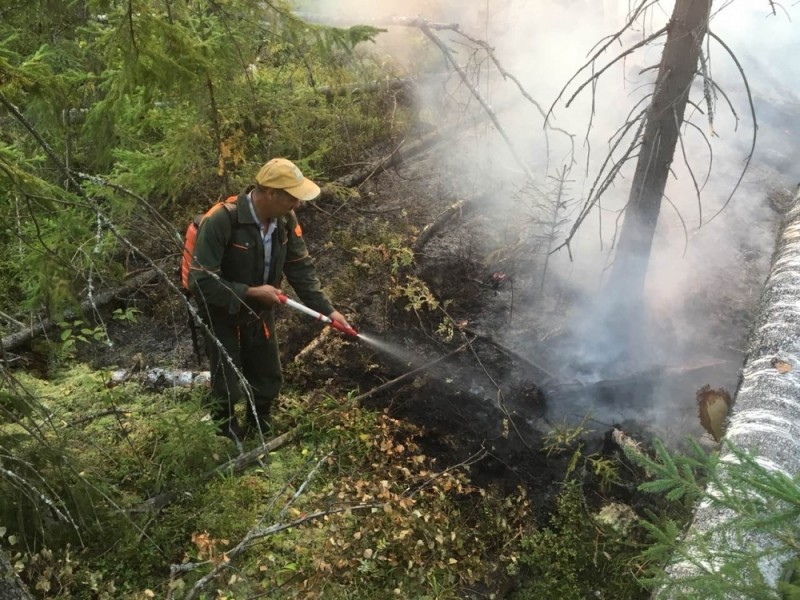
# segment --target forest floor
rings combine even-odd
[[[597,511],[607,505],[626,505],[640,516],[664,506],[662,498],[637,490],[646,475],[627,460],[618,440],[634,439],[646,449],[655,437],[678,449],[688,439],[699,440],[709,448],[715,445],[697,419],[696,391],[705,385],[732,389],[743,358],[744,337],[755,310],[769,256],[743,247],[737,273],[718,273],[708,286],[694,290],[689,304],[704,309],[715,339],[683,341],[685,352],[666,355],[658,347],[677,345],[670,336],[674,318],[653,321],[646,343],[653,345],[645,361],[610,360],[599,368],[585,353],[592,340],[576,341],[573,327],[587,306],[580,284],[560,275],[556,262],[546,287],[541,280],[542,254],[527,237],[524,206],[494,203],[493,196],[513,193],[483,189],[472,180],[453,176],[436,149],[368,179],[355,196],[321,199],[298,214],[320,277],[334,302],[373,343],[346,338],[284,308],[280,310],[278,327],[288,388],[309,394],[364,396],[361,407],[412,425],[421,451],[441,469],[462,468],[474,487],[509,496],[523,489],[532,502],[538,526],[544,527],[555,511],[568,478],[580,480],[586,510]],[[194,355],[184,300],[159,281],[108,307],[105,322],[112,345],[81,348],[79,357],[96,369],[135,369],[206,370],[208,362]],[[137,308],[137,320],[116,320],[109,317],[114,308]],[[153,253],[169,255],[171,248],[155,246]],[[428,238],[425,227],[435,222],[438,229]],[[725,279],[736,281],[728,290],[718,285]],[[34,354],[29,354],[28,365],[38,362]],[[371,392],[388,382],[385,391]]]
[[[299,216],[322,280],[336,302],[361,332],[381,341],[381,348],[326,333],[313,351],[294,358],[322,333],[316,324],[283,308],[279,320],[283,361],[288,365],[289,382],[308,390],[318,387],[367,391],[463,347],[461,351],[366,401],[366,405],[421,427],[424,450],[445,465],[456,465],[481,452],[484,458],[471,466],[471,478],[483,485],[497,484],[508,490],[524,485],[548,511],[563,479],[570,453],[552,451],[559,438],[573,436],[589,455],[609,452],[608,435],[615,426],[646,442],[657,436],[677,446],[688,436],[714,446],[697,419],[695,392],[705,384],[735,385],[744,337],[758,298],[758,289],[767,263],[764,255],[752,257],[737,274],[718,273],[718,281],[736,277],[751,292],[746,298],[716,291],[713,284],[696,292],[692,302],[705,304],[710,320],[717,323],[713,352],[701,347],[685,362],[661,361],[656,349],[646,364],[618,364],[591,379],[582,378],[582,359],[567,330],[582,301],[577,285],[555,277],[548,296],[540,292],[533,265],[541,264],[516,221],[526,216],[519,206],[485,201],[492,193],[448,174],[436,149],[368,179],[354,197],[320,200],[302,210]],[[139,307],[143,314],[137,323],[108,321],[114,348],[95,357],[95,367],[126,366],[134,362],[167,368],[203,370],[194,356],[183,303],[158,283],[119,303]],[[413,265],[393,266],[426,228],[458,201],[464,203],[424,245],[417,247]],[[653,345],[668,339],[670,322],[654,327]],[[628,502],[635,496],[636,480],[621,482],[620,491]],[[428,292],[443,305],[433,311],[425,296]],[[403,288],[409,276],[427,289]],[[659,397],[670,396],[669,405],[659,408]]]

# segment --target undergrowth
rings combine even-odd
[[[46,381],[26,375],[14,380],[17,392],[24,390],[31,407],[0,428],[4,452],[13,441],[17,481],[0,478],[2,502],[0,542],[24,580],[40,598],[146,598],[150,597],[265,598],[374,598],[394,594],[407,598],[460,598],[467,589],[490,589],[518,559],[521,536],[532,524],[530,499],[522,492],[506,497],[472,486],[466,468],[441,469],[417,447],[414,427],[361,408],[347,398],[288,392],[276,427],[297,427],[297,441],[261,457],[261,462],[238,473],[231,469],[210,477],[213,468],[236,455],[232,442],[216,436],[202,407],[203,390],[170,389],[160,393],[146,393],[134,382],[108,388],[106,374],[77,366]],[[233,550],[248,534],[253,539],[243,551]],[[209,583],[195,588],[200,578],[217,569]],[[250,439],[245,451],[259,445]]]

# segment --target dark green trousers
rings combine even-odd
[[[206,334],[206,348],[210,363],[212,393],[210,406],[214,419],[223,422],[233,418],[235,405],[248,395],[244,393],[248,386],[252,394],[254,407],[248,402],[244,408],[249,422],[255,422],[254,408],[262,426],[268,425],[272,406],[280,391],[283,381],[275,325],[274,310],[264,310],[258,319],[254,314],[241,319],[222,311],[211,309],[206,317],[206,323],[225,352],[220,349],[215,340]],[[245,382],[240,381],[230,363],[237,367],[245,378]]]

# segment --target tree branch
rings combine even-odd
[[[550,124],[547,118],[547,114],[541,106],[527,91],[518,79],[512,74],[506,70],[497,58],[492,47],[487,42],[472,37],[457,29],[457,33],[463,36],[471,42],[483,49],[496,67],[504,79],[511,80],[517,87],[523,97],[535,106],[544,120],[544,125],[547,157],[549,162],[549,136],[546,134],[548,129],[562,133],[567,136],[570,142],[570,164],[574,164],[575,160],[574,135],[561,128],[555,127]]]
[[[371,509],[381,507],[379,503],[362,504],[354,506],[342,507],[320,511],[304,515],[292,521],[287,522],[283,521],[287,511],[302,494],[318,470],[330,456],[330,453],[320,459],[307,475],[304,481],[284,505],[278,516],[278,522],[266,527],[261,527],[260,523],[253,527],[238,544],[224,555],[224,559],[218,562],[211,571],[199,579],[185,595],[184,600],[195,600],[204,587],[228,566],[230,559],[234,558],[246,550],[257,540],[322,517],[347,511]],[[186,565],[172,565],[170,569],[172,575],[188,570]],[[190,567],[201,566],[198,564],[194,564]]]
[[[628,48],[613,59],[598,71],[593,73],[591,77],[582,83],[566,102],[565,106],[569,107],[578,94],[588,85],[599,79],[605,71],[622,59],[668,32],[667,26],[665,26],[655,32],[646,38],[640,41],[636,44]],[[559,93],[559,98],[562,96]]]
[[[659,0],[642,0],[638,6],[631,12],[631,15],[625,25],[613,35],[608,36],[607,40],[603,45],[602,40],[597,43],[602,45],[590,58],[590,59],[573,74],[561,90],[548,111],[546,119],[549,119],[556,105],[573,81],[587,68],[593,65],[596,60],[600,57],[611,44],[620,39],[623,33],[629,29],[632,25],[647,8],[653,4],[657,4]]]
[[[740,174],[733,189],[721,208],[707,221],[707,224],[714,220],[728,205],[738,189],[751,162],[755,152],[758,126],[756,113],[753,98],[747,77],[743,68],[735,54],[727,44],[718,36],[709,29],[707,34],[722,46],[734,62],[739,72],[746,90],[749,105],[753,124],[753,132],[751,146]]]
[[[532,184],[534,183],[534,177],[527,165],[520,156],[513,142],[508,135],[499,120],[497,116],[479,91],[470,81],[463,69],[454,58],[449,48],[434,34],[430,25],[424,20],[419,19],[416,25],[440,50],[447,60],[453,67],[460,77],[465,86],[469,89],[472,95],[480,104],[488,115],[499,133],[505,142],[515,161]]]

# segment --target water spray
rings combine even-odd
[[[385,353],[390,354],[401,360],[410,364],[414,362],[418,357],[409,351],[394,344],[389,343],[358,332],[353,327],[348,327],[302,304],[287,297],[286,295],[279,293],[278,297],[281,303],[310,316],[349,336],[357,338],[361,341]]]
[[[355,329],[344,325],[300,303],[289,298],[283,294],[277,294],[281,303],[285,304],[294,309],[304,313],[312,317],[349,336],[362,338]]]

